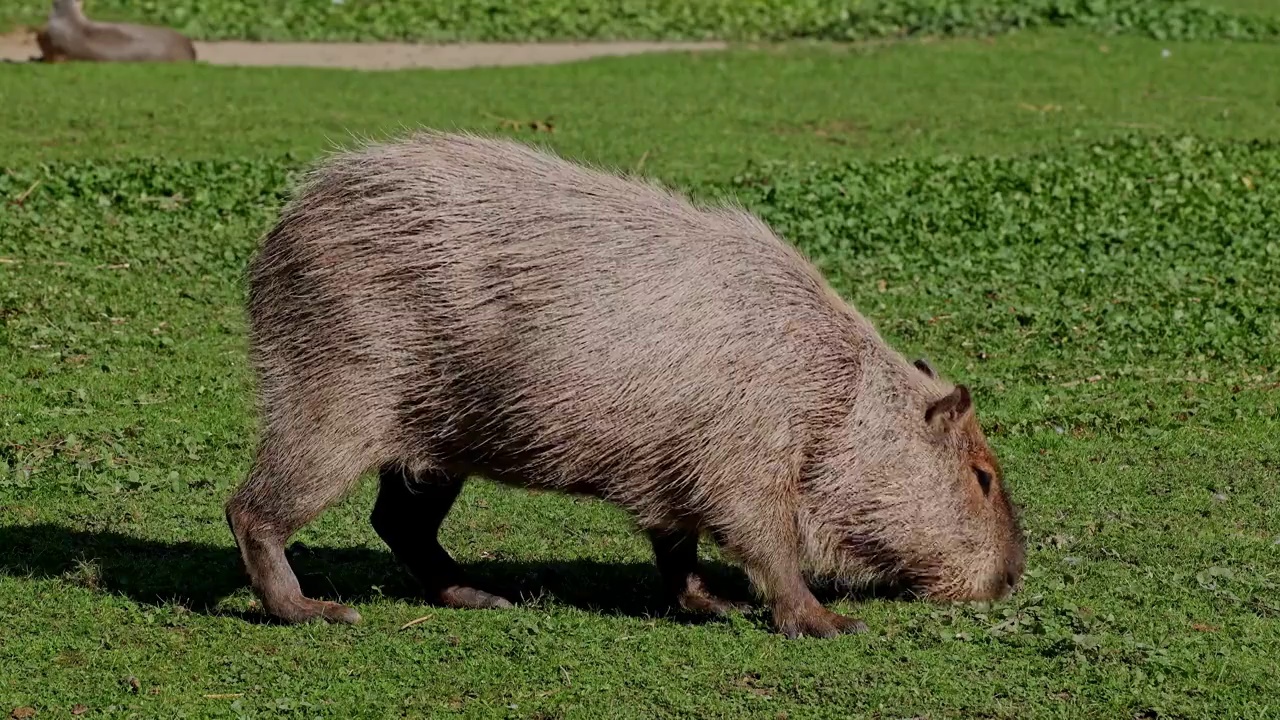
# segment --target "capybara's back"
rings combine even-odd
[[[261,248],[250,270],[250,313],[269,426],[324,412],[358,428],[360,464],[396,461],[414,471],[478,472],[542,486],[584,488],[621,502],[655,523],[686,511],[666,497],[691,477],[741,483],[737,457],[768,443],[780,462],[792,440],[744,417],[801,412],[798,402],[813,402],[814,360],[857,367],[858,345],[800,341],[819,333],[871,338],[857,318],[841,314],[816,272],[750,215],[734,210],[699,210],[685,200],[651,186],[593,172],[514,143],[451,135],[420,135],[409,142],[377,147],[337,158],[316,175]],[[715,447],[698,450],[699,437],[715,436]],[[814,347],[831,357],[809,357]]]
[[[127,23],[108,23],[92,21],[85,16],[79,0],[54,0],[47,25],[36,37],[45,62],[59,62],[69,60],[112,62],[170,62],[193,61],[197,58],[193,43],[185,36],[169,28]]]
[[[730,606],[709,592],[696,571],[697,536],[707,531],[743,563],[787,634],[830,635],[862,624],[821,608],[803,582],[804,571],[828,572],[856,580],[900,579],[949,596],[999,596],[1021,573],[1021,539],[965,388],[946,385],[926,366],[914,367],[885,345],[867,322],[834,294],[816,270],[753,215],[734,208],[704,208],[656,186],[589,169],[514,142],[422,132],[408,139],[336,155],[314,170],[263,242],[250,268],[251,345],[262,401],[262,435],[254,471],[227,509],[251,577],[269,612],[288,620],[357,620],[350,608],[302,596],[282,554],[286,538],[335,500],[367,469],[378,468],[382,482],[372,522],[394,552],[442,603],[466,607],[505,607],[506,599],[471,586],[434,537],[466,477],[479,474],[505,483],[595,495],[626,507],[649,534],[669,590],[688,609],[722,611]]]

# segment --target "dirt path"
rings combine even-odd
[[[531,43],[473,43],[434,45],[403,43],[271,43],[223,41],[194,43],[200,61],[218,65],[267,66],[298,66],[382,70],[413,68],[457,69],[470,67],[550,64],[577,61],[595,57],[630,55],[655,52],[721,50],[727,45],[717,42],[686,43],[654,42]],[[0,36],[0,61],[25,61],[41,54],[30,32],[15,32]]]

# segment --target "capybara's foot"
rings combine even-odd
[[[441,590],[438,597],[440,604],[453,608],[480,609],[504,609],[513,607],[512,603],[505,598],[473,587],[458,585],[453,585]]]
[[[703,591],[704,592],[686,592],[680,595],[677,601],[679,605],[683,610],[694,613],[701,613],[722,616],[735,612],[745,612],[751,608],[747,603],[735,603]]]
[[[722,598],[714,594],[707,589],[704,583],[697,575],[692,575],[689,580],[684,590],[678,593],[676,601],[679,607],[688,612],[723,616],[733,612],[743,612],[749,609],[749,605],[745,603],[736,603]]]
[[[868,631],[867,625],[860,619],[847,617],[820,607],[814,611],[794,613],[779,612],[775,610],[774,622],[777,630],[789,639],[793,639],[804,636],[819,638],[832,638],[842,634],[856,634]]]
[[[358,624],[361,620],[361,616],[356,610],[335,602],[318,600],[300,596],[284,603],[274,604],[266,608],[270,615],[287,624],[297,624],[324,621],[337,624]]]

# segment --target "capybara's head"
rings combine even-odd
[[[962,385],[951,386],[940,379],[923,360],[911,365],[904,363],[874,374],[876,387],[864,387],[859,395],[876,397],[879,402],[859,402],[834,435],[825,456],[817,459],[804,485],[806,551],[814,571],[854,584],[873,583],[894,585],[932,599],[964,601],[1003,599],[1020,586],[1025,560],[1025,543],[1014,508],[1004,485],[1001,468],[978,423],[969,389]]]
[[[82,0],[53,0],[52,9],[55,15],[75,15],[80,13],[82,9]]]

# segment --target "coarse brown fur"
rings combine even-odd
[[[45,62],[82,61],[159,62],[195,61],[196,54],[193,43],[183,35],[169,28],[122,23],[103,23],[90,20],[84,15],[80,0],[54,0],[47,26],[35,36]]]
[[[251,476],[228,503],[228,516],[255,589],[268,612],[287,621],[360,619],[349,607],[304,597],[283,553],[287,538],[347,492],[366,469],[380,469],[380,492],[371,518],[376,530],[436,601],[458,607],[505,607],[508,601],[471,585],[435,535],[465,479],[476,474],[514,485],[595,495],[624,507],[651,538],[661,575],[675,600],[688,609],[722,613],[731,606],[710,593],[697,570],[697,537],[707,532],[743,565],[782,633],[825,636],[866,627],[820,605],[804,578],[822,574],[853,582],[900,582],[937,599],[990,599],[1011,593],[1023,570],[1023,541],[996,462],[977,423],[967,389],[944,382],[922,361],[914,365],[887,346],[868,322],[834,293],[817,270],[755,216],[737,208],[704,208],[659,187],[571,163],[515,142],[424,131],[407,139],[337,154],[314,169],[259,248],[249,276],[252,357],[260,382],[261,439]]]

